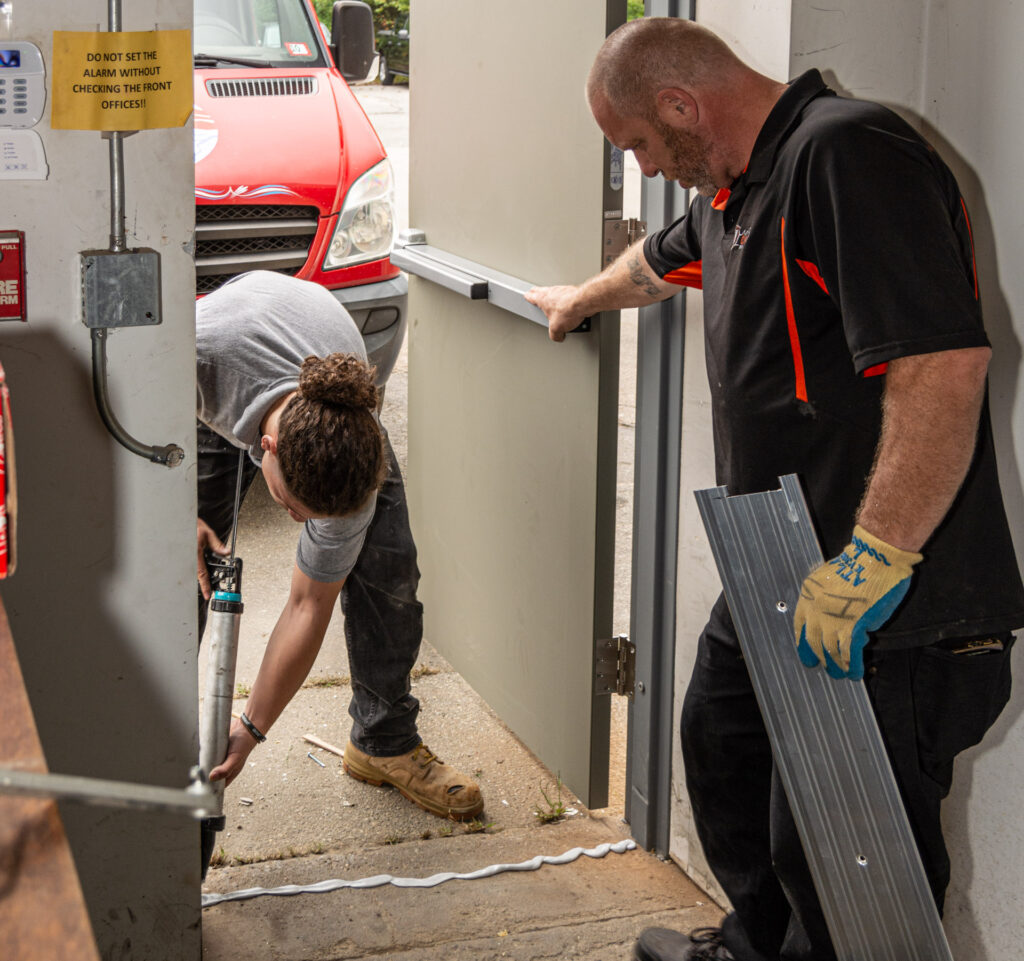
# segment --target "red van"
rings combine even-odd
[[[405,332],[407,279],[388,259],[396,234],[393,175],[380,139],[345,80],[366,78],[374,55],[372,12],[366,4],[343,0],[334,4],[330,37],[317,19],[310,0],[195,0],[194,43],[196,250],[197,295],[208,293],[236,274],[256,269],[274,270],[324,285],[345,306],[360,328],[382,384],[391,371]]]

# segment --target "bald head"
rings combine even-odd
[[[653,116],[657,91],[670,87],[703,90],[719,85],[727,85],[732,79],[749,71],[722,40],[705,28],[689,20],[673,18],[644,18],[628,22],[608,36],[598,53],[588,77],[587,96],[592,108],[604,103],[619,116]]]
[[[587,97],[596,121],[612,145],[634,152],[645,176],[662,175],[708,195],[733,183],[746,166],[761,128],[786,87],[744,64],[718,36],[691,21],[673,18],[646,18],[632,21],[614,31],[602,45],[587,80]]]

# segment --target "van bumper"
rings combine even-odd
[[[335,299],[350,313],[363,337],[370,363],[377,368],[377,385],[384,386],[393,369],[404,340],[407,323],[407,304],[408,278],[404,272],[397,277],[380,282],[330,290]]]

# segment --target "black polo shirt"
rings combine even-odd
[[[698,196],[685,217],[647,238],[644,249],[649,264],[664,280],[703,288],[706,362],[711,391],[717,480],[735,494],[775,489],[782,474],[800,474],[826,557],[836,555],[849,540],[879,438],[886,362],[902,356],[989,345],[981,318],[969,218],[954,177],[929,144],[895,114],[879,105],[835,96],[815,69],[794,81],[767,117],[744,173],[714,200]],[[973,464],[949,513],[928,543],[905,603],[878,635],[880,646],[901,647],[952,637],[1014,629],[1024,623],[1024,592],[1003,508],[986,403]]]

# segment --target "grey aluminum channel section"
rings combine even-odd
[[[806,670],[796,657],[792,621],[802,579],[823,560],[798,480],[791,475],[781,478],[781,491],[729,497],[724,487],[700,491],[696,495],[774,753],[839,961],[953,961],[863,682],[830,679],[822,669]]]
[[[670,845],[672,753],[673,738],[677,568],[686,297],[682,294],[640,310],[638,322],[630,636],[636,647],[636,694],[628,704],[625,815],[637,844],[667,859]],[[651,233],[681,217],[687,211],[687,192],[677,184],[659,177],[642,181],[641,217]],[[645,15],[693,18],[693,0],[647,0]]]

